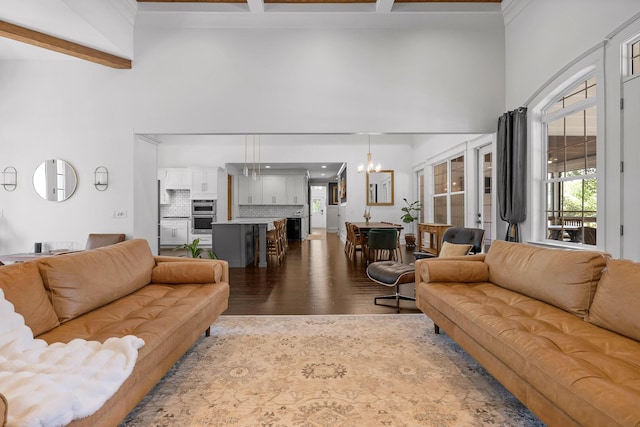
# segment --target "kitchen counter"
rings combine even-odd
[[[258,238],[260,243],[258,267],[267,267],[266,244],[266,231],[274,228],[273,221],[280,218],[238,218],[233,220],[219,221],[212,224],[212,248],[219,258],[227,261],[230,267],[245,267],[254,262],[255,250],[255,245]]]

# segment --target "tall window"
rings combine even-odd
[[[465,207],[465,198],[464,194],[465,184],[464,180],[465,170],[464,156],[460,156],[435,165],[433,169],[434,178],[433,205],[433,215],[435,223],[442,223],[460,227],[464,227]]]
[[[566,92],[543,112],[543,120],[546,132],[546,172],[544,181],[546,198],[547,239],[594,245],[596,240],[597,199],[596,184],[596,136],[597,124],[596,101],[596,81],[594,76],[583,81]]]
[[[640,74],[640,41],[637,41],[631,44],[631,75],[635,75]]]

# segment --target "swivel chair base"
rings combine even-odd
[[[415,265],[408,265],[393,261],[378,261],[370,264],[367,268],[367,275],[373,281],[382,285],[395,288],[395,293],[390,295],[380,296],[374,298],[374,304],[379,305],[387,305],[385,304],[378,304],[378,300],[395,300],[398,314],[400,310],[400,300],[416,301],[414,297],[399,294],[399,284],[415,282]]]

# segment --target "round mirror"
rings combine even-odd
[[[42,162],[36,169],[33,176],[33,181],[34,187],[39,196],[46,200],[53,201],[63,201],[72,196],[76,189],[77,185],[77,177],[76,172],[72,166],[66,161],[58,159],[52,159]]]

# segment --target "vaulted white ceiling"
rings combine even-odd
[[[499,12],[502,0],[451,0],[447,1],[427,0],[193,0],[189,1],[169,0],[1,0],[0,5],[0,37],[0,60],[61,59],[76,59],[71,56],[41,48],[49,43],[39,41],[39,33],[55,38],[54,44],[69,42],[114,56],[118,59],[133,59],[134,43],[134,25],[139,14],[151,16],[155,23],[162,23],[164,18],[173,24],[177,18],[184,25],[200,25],[241,26],[280,25],[284,22],[292,22],[302,16],[314,15],[318,23],[324,23],[329,15],[339,25],[401,25],[413,15],[424,13],[455,12]],[[14,28],[37,31],[27,36],[36,39],[35,46],[17,41]]]

